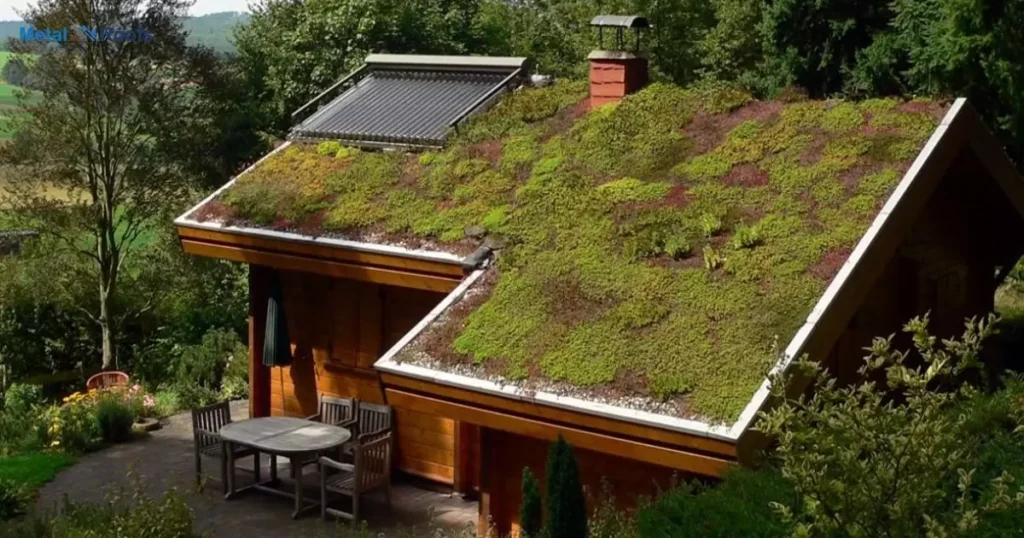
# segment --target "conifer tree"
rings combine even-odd
[[[542,527],[542,503],[539,484],[533,474],[528,467],[524,467],[523,471],[522,486],[522,500],[520,510],[520,522],[522,534],[525,538],[540,538]]]
[[[587,538],[587,519],[584,495],[578,469],[571,447],[560,435],[558,440],[550,449],[547,464],[547,506],[545,532],[545,538]]]

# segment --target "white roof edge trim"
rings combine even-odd
[[[437,55],[412,55],[375,53],[367,56],[364,62],[368,65],[405,65],[451,67],[506,68],[522,68],[527,61],[527,57],[459,56]]]
[[[268,158],[291,145],[292,141],[288,141],[263,157],[174,220],[176,226],[225,232],[256,237],[263,237],[293,242],[327,246],[371,253],[458,265],[462,263],[463,257],[455,254],[439,251],[417,250],[401,247],[323,237],[314,237],[293,233],[247,227],[229,226],[220,223],[200,222],[187,218],[191,213],[212,200],[229,188],[243,175],[249,172]]]
[[[411,330],[406,334],[375,363],[375,368],[382,371],[483,393],[585,413],[699,436],[732,442],[736,440],[727,426],[712,424],[600,403],[538,391],[528,394],[516,387],[396,361],[395,357],[450,307],[458,301],[486,272],[487,267],[476,271],[467,278]]]
[[[931,136],[869,227],[809,315],[805,323],[797,332],[785,350],[782,356],[763,381],[760,387],[731,428],[729,433],[732,438],[738,438],[750,427],[770,394],[770,377],[788,368],[794,359],[801,354],[809,336],[813,331],[818,322],[830,308],[835,297],[845,285],[854,268],[871,245],[889,216],[898,205],[911,184],[916,180],[920,171],[931,157],[935,148],[966,103],[966,98],[957,98]]]

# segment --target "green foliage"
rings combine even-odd
[[[721,483],[708,487],[699,483],[685,484],[659,496],[655,501],[639,510],[637,517],[638,534],[646,538],[730,538],[739,536],[757,538],[780,538],[791,536],[791,529],[776,516],[772,508],[773,504],[791,505],[799,500],[791,482],[774,469],[751,470],[735,468],[728,471]]]
[[[12,519],[16,516],[25,512],[28,507],[31,497],[22,485],[11,480],[0,479],[0,523]]]
[[[6,413],[21,414],[27,414],[33,411],[33,409],[43,403],[43,396],[41,387],[37,385],[33,385],[18,383],[13,383],[3,395],[4,397],[2,410]]]
[[[519,519],[521,532],[525,538],[540,538],[542,527],[542,502],[539,484],[533,474],[528,467],[524,467],[522,477],[522,498],[520,506],[520,514]]]
[[[367,54],[385,51],[427,54],[461,54],[469,52],[487,52],[482,46],[487,36],[475,22],[480,6],[478,1],[416,0],[395,3],[385,0],[363,0],[356,6],[340,0],[319,0],[300,4],[265,1],[252,6],[250,23],[236,30],[235,39],[240,64],[246,77],[260,84],[264,107],[278,116],[273,123],[283,125],[290,113],[362,63]]]
[[[710,238],[722,230],[723,224],[720,218],[713,214],[706,213],[700,216],[700,226],[703,234],[706,238]]]
[[[635,515],[632,511],[623,511],[617,506],[612,485],[607,479],[602,478],[601,489],[601,494],[595,501],[588,523],[588,538],[638,538],[642,535],[638,531]],[[647,501],[641,497],[640,502],[645,505]]]
[[[711,246],[705,246],[703,250],[703,260],[705,268],[709,271],[713,271],[721,265],[723,260],[720,254]]]
[[[221,329],[211,329],[203,337],[199,344],[185,347],[182,351],[179,359],[175,381],[178,386],[195,385],[212,389],[219,388],[229,362],[247,361],[247,351],[245,347],[240,341],[238,335],[233,331]]]
[[[168,389],[157,391],[154,395],[155,405],[154,414],[158,417],[167,417],[175,414],[184,408],[181,402],[181,399],[177,391]]]
[[[248,399],[249,395],[249,389],[248,368],[249,364],[247,351],[244,346],[238,343],[236,351],[231,354],[228,358],[221,384],[220,396],[226,400]]]
[[[913,340],[913,353],[892,349],[892,338],[876,338],[859,373],[863,379],[885,379],[881,382],[863,381],[851,386],[842,386],[813,362],[802,361],[797,364],[802,374],[815,376],[814,395],[786,402],[761,416],[757,429],[778,440],[777,453],[783,476],[792,482],[798,495],[797,502],[776,505],[783,522],[793,525],[796,535],[934,536],[969,535],[990,517],[999,519],[1020,510],[1024,495],[1010,490],[1014,479],[1005,468],[978,474],[969,429],[988,411],[976,404],[969,414],[955,410],[977,395],[976,389],[959,381],[982,365],[979,358],[982,342],[993,333],[994,315],[981,321],[970,319],[961,338],[941,341],[928,334],[928,317],[908,321],[904,329]],[[785,378],[774,383],[776,393],[784,392]]]
[[[622,1],[610,4],[589,0],[555,3],[530,0],[522,2],[483,1],[481,5],[477,25],[486,37],[481,51],[493,54],[527,56],[534,60],[540,73],[578,77],[586,74],[586,54],[598,47],[597,35],[587,25],[595,15],[613,13],[639,13],[648,17],[660,31],[650,32],[643,39],[643,49],[651,52],[651,75],[656,79],[667,79],[682,84],[695,80],[701,57],[696,44],[710,25],[713,14],[709,3],[690,0],[675,0],[652,3],[635,0]],[[613,38],[606,36],[604,47],[613,47]]]
[[[584,496],[578,468],[571,447],[560,435],[558,439],[550,448],[546,468],[546,502],[544,534],[545,538],[587,538],[587,514]]]
[[[317,145],[316,150],[317,154],[323,156],[332,156],[337,154],[342,148],[342,146],[339,142],[331,140],[322,142]]]
[[[741,224],[734,229],[734,234],[732,240],[733,247],[738,249],[743,248],[752,248],[762,242],[760,231],[756,226],[749,226]]]
[[[102,440],[107,443],[122,443],[132,440],[132,426],[135,420],[135,409],[119,395],[113,394],[108,394],[100,397],[96,404],[95,415],[96,420]]]
[[[47,407],[40,416],[40,422],[38,426],[44,447],[74,454],[83,453],[96,447],[101,435],[93,406],[89,405],[66,404]]]
[[[120,489],[113,492],[107,502],[99,504],[78,504],[67,501],[58,510],[51,513],[33,514],[23,520],[0,527],[4,537],[15,538],[198,538],[202,535],[193,530],[194,520],[193,513],[184,496],[173,489],[160,498],[155,499],[148,495],[137,477],[130,475],[135,488],[130,493]]]

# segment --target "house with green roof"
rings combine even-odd
[[[481,518],[506,531],[516,527],[522,467],[542,477],[546,444],[561,435],[575,445],[586,485],[610,480],[622,502],[667,486],[674,476],[717,476],[731,465],[751,460],[763,442],[750,430],[769,400],[769,377],[803,354],[823,363],[842,380],[852,380],[873,337],[895,333],[908,318],[927,312],[937,334],[958,334],[966,317],[992,311],[995,288],[1024,250],[1019,234],[997,235],[1022,226],[1024,184],[1004,152],[966,100],[811,101],[795,93],[764,102],[732,88],[683,88],[661,83],[645,84],[647,64],[642,54],[605,50],[592,55],[589,81],[531,79],[527,59],[372,55],[361,68],[299,112],[290,140],[175,221],[185,252],[250,264],[251,409],[254,416],[314,414],[319,393],[389,404],[395,411],[395,468],[479,497]],[[263,365],[267,300],[279,288],[291,344],[288,365]]]

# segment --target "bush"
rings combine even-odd
[[[131,502],[126,502],[130,497],[122,490],[115,490],[106,503],[98,505],[72,503],[67,500],[61,510],[55,513],[37,514],[19,522],[0,527],[0,536],[10,538],[197,538],[201,536],[193,530],[194,519],[192,511],[183,497],[173,490],[157,500],[147,495],[137,479],[133,479],[136,491],[130,496]]]
[[[0,457],[38,449],[42,447],[42,440],[40,434],[40,412],[36,410],[28,414],[14,413],[0,410]]]
[[[542,503],[539,484],[534,476],[528,467],[524,467],[522,479],[522,499],[520,509],[520,524],[524,538],[540,538],[542,526]]]
[[[167,417],[176,414],[181,408],[180,399],[177,392],[170,389],[157,391],[154,396],[155,403],[153,413],[156,417]]]
[[[236,350],[240,343],[237,334],[230,330],[218,329],[212,329],[204,335],[200,344],[184,347],[177,362],[176,383],[182,385],[192,384],[212,388],[219,387],[229,358]]]
[[[999,519],[1011,520],[1024,504],[1024,496],[1013,489],[1012,465],[979,466],[979,455],[996,446],[989,440],[980,448],[970,434],[977,423],[1009,414],[981,401],[970,413],[962,411],[980,392],[961,381],[979,373],[981,345],[994,331],[994,318],[967,321],[962,338],[940,341],[928,333],[928,316],[911,320],[904,328],[914,345],[910,351],[892,349],[892,337],[875,339],[859,373],[862,379],[879,379],[848,386],[841,385],[817,364],[801,359],[795,365],[816,384],[813,396],[783,401],[779,406],[762,415],[757,429],[777,439],[776,453],[783,476],[792,482],[798,495],[792,503],[777,505],[782,521],[792,524],[795,535],[887,536],[898,537],[970,535]],[[777,396],[785,389],[785,379],[776,379],[772,386]],[[1008,428],[994,427],[993,432],[1011,433]]]
[[[213,389],[201,385],[191,384],[182,384],[174,386],[172,390],[174,394],[178,410],[193,409],[206,406],[223,400],[222,395]]]
[[[15,383],[9,387],[4,395],[3,408],[4,412],[19,414],[28,414],[33,408],[43,404],[43,399],[42,388],[37,385]]]
[[[123,443],[132,439],[132,426],[135,420],[135,412],[130,401],[126,401],[121,394],[109,393],[100,397],[96,406],[95,415],[101,438],[108,443]]]
[[[634,514],[617,509],[611,485],[607,480],[602,479],[602,496],[594,504],[594,508],[588,523],[589,538],[636,538],[640,536]],[[648,501],[641,499],[642,504]]]
[[[31,497],[23,486],[11,480],[0,479],[0,522],[8,520],[25,512]]]
[[[46,408],[43,412],[41,418],[41,436],[46,447],[74,453],[84,452],[94,447],[100,437],[93,407],[90,403],[76,401],[59,406],[55,405]]]
[[[546,473],[547,505],[544,535],[548,538],[587,538],[587,517],[585,500],[577,466],[571,447],[560,435],[558,440],[552,445],[548,456]]]
[[[239,343],[235,351],[228,358],[221,386],[221,395],[223,399],[228,400],[247,399],[249,395],[248,364],[248,351],[243,345]]]
[[[41,388],[36,385],[16,384],[10,387],[4,396],[4,404],[0,412],[0,456],[36,449],[40,447],[41,443],[38,431],[38,421],[43,401]]]
[[[724,538],[739,537],[764,538],[790,536],[789,528],[772,512],[771,503],[779,502],[787,505],[797,500],[792,485],[778,471],[771,469],[755,471],[736,468],[727,473],[721,483],[710,487],[698,483],[686,484],[661,495],[652,503],[640,509],[637,516],[637,526],[640,536],[647,538]]]

